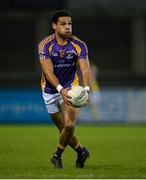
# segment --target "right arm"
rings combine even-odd
[[[52,86],[56,88],[59,83],[59,82],[53,71],[53,65],[51,60],[49,59],[50,60],[45,59],[47,60],[40,60],[40,63],[43,71],[47,79]]]
[[[59,81],[53,71],[53,65],[51,59],[46,59],[44,60],[40,60],[40,65],[41,63],[42,70],[50,84],[57,89],[58,84],[59,86]],[[67,95],[68,88],[64,89],[65,88],[62,88],[59,93],[63,96],[64,101],[69,105],[70,105],[70,96]]]

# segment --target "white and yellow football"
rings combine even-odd
[[[71,100],[73,108],[74,107],[81,107],[86,105],[88,98],[88,94],[86,90],[85,91],[84,87],[80,86],[72,86],[70,90],[68,90],[68,95],[71,96]]]

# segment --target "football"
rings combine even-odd
[[[81,107],[86,105],[88,98],[88,94],[86,90],[85,91],[84,87],[80,86],[72,86],[70,90],[68,90],[68,95],[71,96],[72,100],[71,98],[72,106],[75,107]]]

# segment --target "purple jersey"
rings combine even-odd
[[[79,83],[79,79],[77,74],[78,60],[78,59],[82,59],[87,60],[88,58],[88,52],[86,44],[82,41],[76,37],[72,35],[72,36],[68,38],[67,43],[64,45],[59,45],[56,39],[55,34],[51,34],[53,35],[48,36],[40,42],[39,47],[39,56],[40,60],[52,60],[54,73],[58,79],[60,84],[65,88],[70,87],[73,85],[78,85]],[[52,94],[57,93],[57,91],[47,80],[44,73],[42,74],[41,85],[42,89],[44,92]]]

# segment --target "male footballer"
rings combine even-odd
[[[43,71],[42,75],[41,84],[44,101],[46,105],[48,113],[51,115],[53,121],[59,130],[60,132],[59,143],[57,148],[55,152],[51,158],[51,163],[58,169],[63,168],[62,158],[61,157],[67,145],[70,145],[77,153],[77,157],[75,165],[78,168],[83,168],[86,160],[89,156],[88,150],[78,142],[77,138],[74,133],[77,115],[78,115],[79,109],[71,106],[71,101],[70,96],[68,96],[67,92],[72,85],[79,85],[79,78],[77,72],[77,68],[79,68],[81,72],[83,85],[88,94],[90,93],[90,69],[88,59],[88,53],[86,44],[77,37],[72,35],[72,19],[70,13],[67,11],[56,11],[52,18],[52,26],[54,33],[48,36],[42,40],[39,44],[39,53],[40,63]]]

